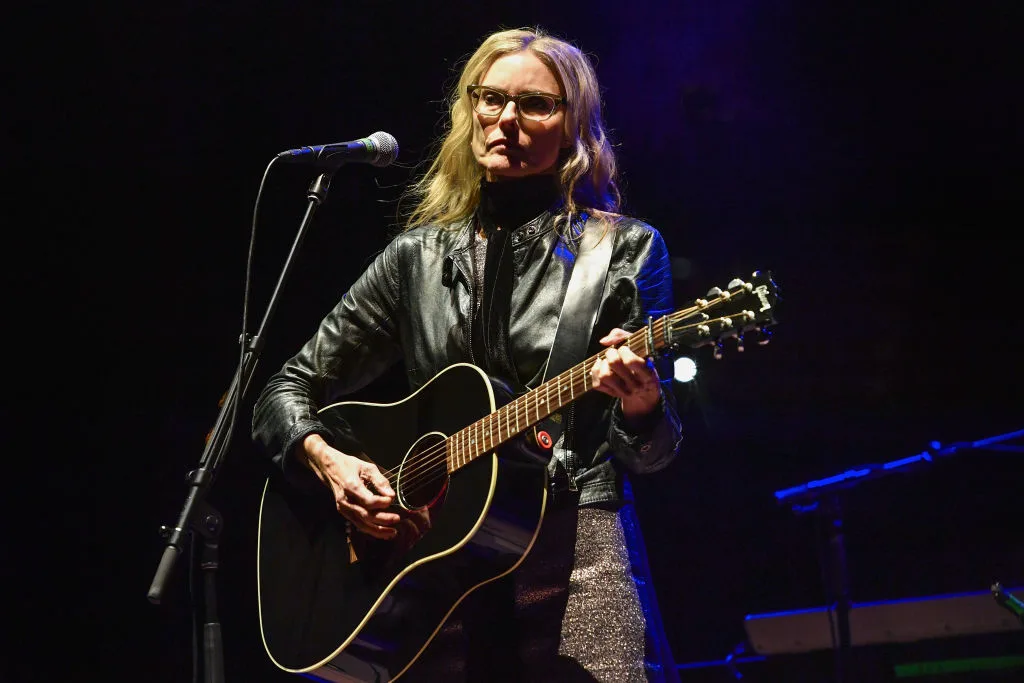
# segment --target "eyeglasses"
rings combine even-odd
[[[469,85],[467,89],[474,109],[479,114],[491,117],[501,115],[509,101],[515,102],[517,115],[525,119],[533,121],[544,121],[551,117],[561,104],[567,104],[567,100],[561,96],[540,92],[528,92],[512,95],[502,90],[480,85]]]

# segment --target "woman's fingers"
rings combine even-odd
[[[384,539],[394,538],[396,532],[394,526],[402,519],[397,513],[388,511],[395,499],[395,494],[387,479],[376,466],[354,457],[338,452],[338,468],[331,468],[331,481],[335,496],[336,510],[359,530],[373,537]]]
[[[401,520],[400,514],[378,510],[370,510],[347,501],[339,501],[338,506],[338,511],[361,531],[377,538],[386,539],[393,538],[397,532],[394,526]]]
[[[637,355],[627,347],[608,348],[597,360],[592,368],[592,387],[616,398],[626,398],[637,392],[646,391],[657,385],[658,378],[653,366],[648,360]]]
[[[388,506],[394,500],[395,493],[388,480],[380,471],[376,466],[371,463],[365,463],[360,473],[363,480],[369,484],[380,497],[386,498]]]
[[[628,338],[630,336],[628,332],[620,328],[613,328],[609,333],[599,340],[599,343],[606,346],[612,346],[617,345]]]

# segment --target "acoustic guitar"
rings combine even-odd
[[[377,464],[397,492],[394,508],[402,517],[397,538],[385,541],[352,532],[335,508],[331,492],[309,471],[307,480],[274,473],[266,481],[260,507],[257,554],[259,617],[265,651],[278,668],[310,678],[335,682],[397,680],[419,657],[460,601],[473,590],[514,570],[528,554],[540,530],[547,499],[544,436],[537,437],[537,426],[592,389],[590,371],[599,353],[504,404],[496,384],[477,366],[459,363],[444,369],[411,395],[396,403],[341,402],[321,408],[318,415],[330,430],[336,448]],[[649,322],[622,343],[639,356],[678,355],[683,349],[714,345],[717,356],[725,339],[757,335],[762,344],[770,333],[779,293],[770,273],[755,272],[749,280],[733,280],[726,289],[716,288],[687,307]],[[500,454],[536,440],[540,461]]]

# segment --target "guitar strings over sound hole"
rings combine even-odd
[[[448,484],[447,460],[445,446],[445,435],[438,433],[431,433],[423,436],[414,444],[405,457],[399,470],[396,489],[399,504],[406,509],[415,510],[431,506],[441,498]]]

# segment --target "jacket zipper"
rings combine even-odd
[[[470,282],[471,305],[470,315],[466,324],[466,336],[470,360],[472,364],[478,365],[474,352],[473,338],[472,333],[475,321],[479,313],[478,309],[481,305],[477,296],[477,284],[476,235],[474,231],[472,242],[472,246],[470,247],[473,270],[472,276],[466,279]]]
[[[576,468],[575,457],[575,444],[573,439],[575,418],[574,403],[570,403],[568,407],[568,413],[565,426],[563,432],[563,444],[565,455],[565,466],[567,471],[569,492],[577,493],[577,486],[575,480],[575,472]]]
[[[475,318],[478,313],[477,308],[479,304],[477,300],[475,283],[471,290],[471,314],[467,326],[467,342],[471,364],[477,365],[474,352],[472,333]]]

